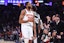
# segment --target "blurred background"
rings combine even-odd
[[[14,35],[13,34],[15,34],[15,33],[17,34],[20,33],[20,25],[19,25],[18,20],[19,20],[19,16],[22,9],[24,9],[25,8],[25,2],[29,2],[32,3],[32,5],[36,6],[37,7],[37,13],[39,13],[43,22],[45,21],[45,18],[46,16],[53,16],[54,14],[59,14],[61,16],[61,20],[64,21],[64,0],[0,0],[0,39],[4,39],[4,40],[10,40],[10,41],[13,41],[13,40],[16,41],[15,39],[18,39],[18,37],[17,37],[18,35],[16,36],[16,38],[13,37]],[[16,31],[15,30],[17,30],[18,32],[16,33]],[[15,33],[14,33],[15,32]],[[13,33],[13,34],[12,33]],[[3,43],[3,42],[2,43]],[[9,42],[8,43],[9,43]]]

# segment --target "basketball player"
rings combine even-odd
[[[36,36],[36,34],[35,30],[36,32],[35,27],[36,29],[34,21],[34,15],[32,9],[32,5],[28,2],[25,3],[26,7],[23,11],[22,9],[19,19],[19,22],[21,25],[22,37],[24,38],[24,42],[27,43],[32,43],[33,37],[34,39],[33,34],[33,30],[34,32],[34,36]]]
[[[36,38],[34,39],[34,43],[40,43],[39,39],[40,41],[39,37],[38,39],[40,32],[41,28],[43,31],[44,27],[43,29],[43,24],[41,18],[40,19],[40,14],[37,13],[36,10],[37,12],[37,7],[35,6],[33,6],[32,9],[34,13],[35,17],[34,22],[35,20],[36,28]]]

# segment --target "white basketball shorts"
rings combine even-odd
[[[22,24],[21,27],[22,35],[23,37],[28,39],[31,40],[32,40],[33,34],[33,27],[29,26],[25,24]]]

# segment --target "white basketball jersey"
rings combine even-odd
[[[33,11],[30,10],[29,12],[26,8],[25,10],[26,12],[24,17],[23,20],[26,21],[29,19],[27,18],[33,18],[34,16]],[[22,23],[22,25],[33,26],[33,22],[28,22],[26,23]]]

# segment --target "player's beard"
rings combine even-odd
[[[28,9],[31,9],[31,6],[28,6]]]

